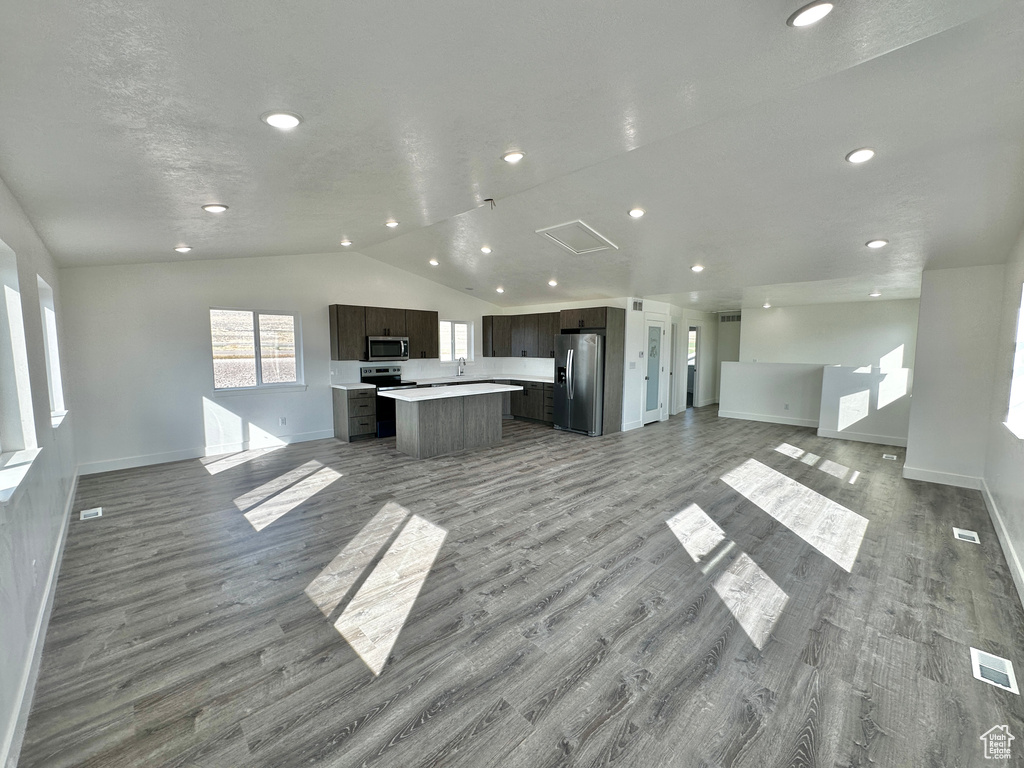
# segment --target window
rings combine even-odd
[[[1005,425],[1019,438],[1024,439],[1024,292],[1022,294],[1015,340],[1016,341],[1011,382],[1008,412]]]
[[[299,322],[297,313],[252,310],[210,309],[210,317],[215,389],[237,389],[302,383]]]
[[[44,336],[44,352],[49,392],[51,417],[56,425],[66,412],[64,401],[58,345],[58,339],[53,290],[42,278],[37,275],[38,286],[42,324]]]
[[[439,340],[440,362],[452,362],[462,358],[469,360],[472,346],[471,339],[471,327],[470,322],[442,320],[440,324]]]
[[[29,378],[27,348],[15,253],[0,241],[0,451],[8,453],[35,449],[37,444]],[[4,494],[3,474],[0,470],[0,497]]]

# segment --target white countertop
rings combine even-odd
[[[331,388],[335,388],[343,390],[353,390],[376,389],[375,385],[367,383],[362,383],[357,382],[353,383],[333,384]]]
[[[518,391],[523,390],[521,386],[482,383],[447,386],[401,389],[378,392],[378,397],[384,397],[407,402],[417,402],[429,400]]]
[[[454,376],[431,378],[416,378],[416,385],[453,384],[464,382],[501,380],[511,380],[546,383],[553,383],[553,376],[542,376],[518,374],[469,374],[461,376]]]

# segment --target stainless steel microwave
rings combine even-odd
[[[395,337],[367,336],[367,353],[366,360],[371,362],[382,361],[404,361],[409,359],[409,337]]]

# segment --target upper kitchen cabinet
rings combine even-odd
[[[365,336],[377,336],[396,337],[407,336],[406,319],[406,310],[400,309],[373,307],[365,307]]]
[[[562,330],[597,329],[605,329],[607,325],[608,307],[590,307],[577,309],[565,309],[560,311],[560,324]]]
[[[508,357],[513,356],[511,344],[511,316],[503,315],[495,315],[493,316],[484,316],[482,320],[483,330],[483,354],[487,357]]]
[[[331,347],[331,360],[360,360],[365,356],[367,332],[365,322],[365,310],[364,306],[340,305],[330,305],[329,312]]]
[[[555,358],[555,353],[556,339],[560,334],[561,329],[559,312],[537,314],[538,322],[538,357],[547,358]]]
[[[511,352],[513,357],[538,357],[538,315],[531,314],[529,315],[511,315],[511,327],[510,331],[511,341]]]
[[[433,359],[439,358],[439,313],[435,311],[413,310],[405,310],[405,333],[409,339],[409,355],[410,359],[428,358]]]

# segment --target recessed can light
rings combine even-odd
[[[439,262],[435,259],[431,259],[429,262],[430,265],[435,267],[439,265]]]
[[[502,287],[497,287],[496,290],[496,292],[500,294],[504,293],[504,288]]]
[[[272,111],[261,115],[261,120],[271,126],[284,131],[292,130],[302,122],[302,118],[297,114],[285,111]]]
[[[762,305],[764,309],[768,309],[772,307],[771,306],[770,302],[767,301]]]
[[[388,220],[385,225],[390,228],[394,228],[398,226],[399,224],[397,221],[393,220]]]
[[[490,247],[484,246],[480,249],[482,253],[486,254],[490,254],[492,251]]]
[[[704,267],[700,264],[696,264],[691,267],[691,271],[695,273],[699,273],[703,271]]]
[[[873,249],[879,249],[884,247],[888,245],[888,241],[884,239],[874,239],[866,243],[866,246]]]
[[[644,209],[638,207],[630,210],[629,215],[633,218],[637,219],[643,217],[645,213]]]
[[[340,245],[344,247],[347,247],[352,245],[352,243],[349,239],[345,238],[340,241]]]
[[[880,297],[882,295],[880,291],[875,290],[870,293],[869,292],[869,297],[876,298]]]
[[[798,10],[789,17],[787,24],[794,27],[804,27],[815,24],[829,14],[833,9],[833,3],[829,2],[812,2]]]
[[[556,287],[558,284],[556,280],[552,279],[548,281],[548,285],[552,287]]]
[[[179,253],[186,253],[192,250],[191,246],[183,245],[174,248],[175,251]]]
[[[228,210],[228,206],[221,204],[208,204],[201,206],[203,210],[210,213],[217,213],[217,214],[226,212]]]
[[[852,164],[860,164],[866,162],[874,157],[875,152],[872,148],[864,148],[856,149],[847,154],[845,159]]]
[[[507,152],[503,155],[503,159],[510,164],[516,164],[524,158],[525,154],[523,151],[517,150],[512,150]]]

